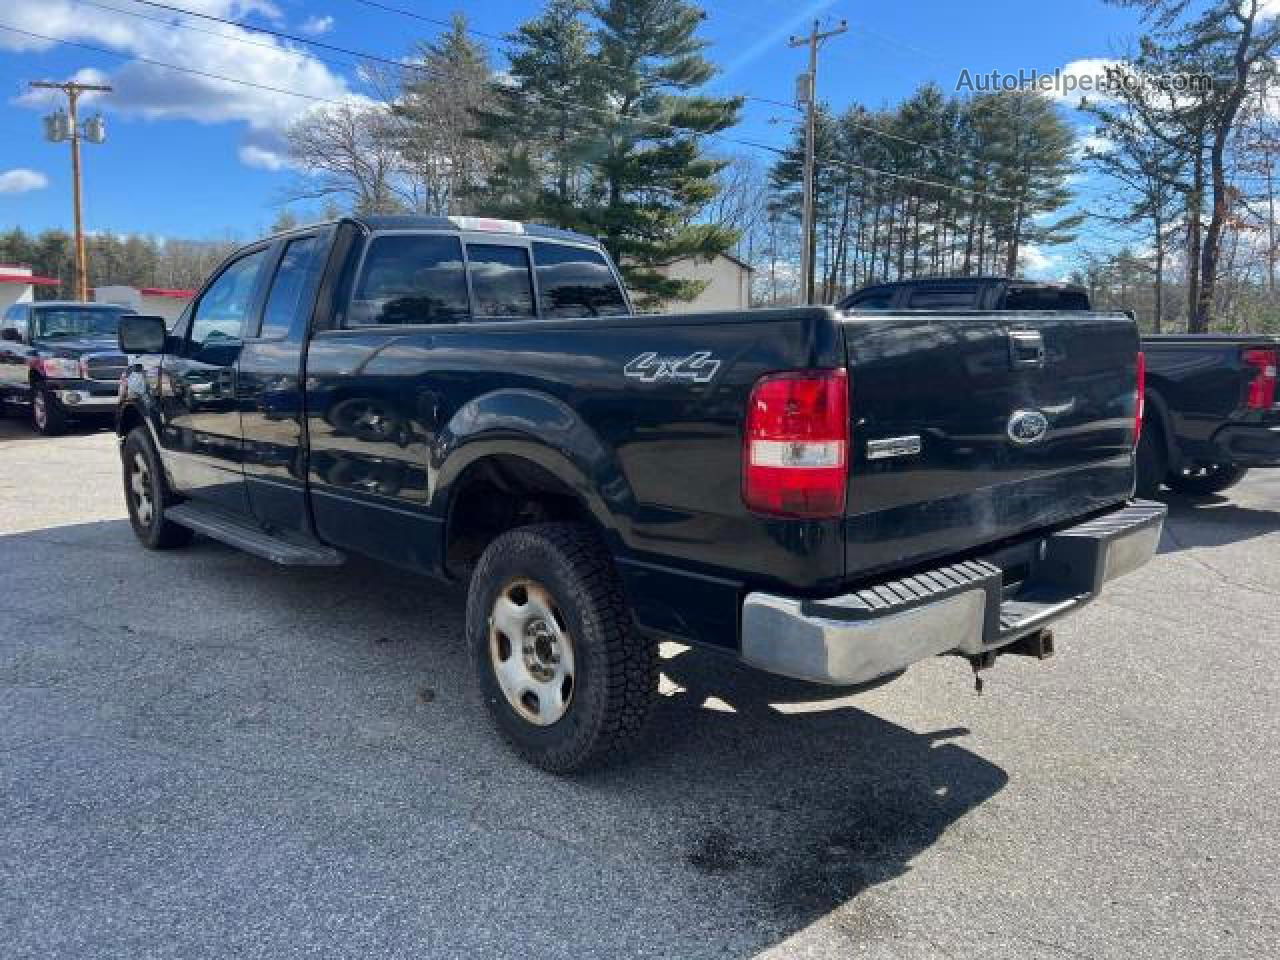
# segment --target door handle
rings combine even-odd
[[[1015,369],[1024,368],[1036,368],[1043,367],[1045,360],[1045,349],[1042,335],[1039,331],[1027,330],[1016,330],[1008,332],[1009,350],[1011,367]]]

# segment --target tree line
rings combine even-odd
[[[1112,95],[1078,105],[1093,126],[1086,144],[1065,107],[1035,90],[951,95],[930,84],[890,107],[823,105],[817,121],[814,260],[820,297],[829,301],[868,283],[929,275],[1044,273],[1051,263],[1089,287],[1099,304],[1136,309],[1148,329],[1275,329],[1277,257],[1273,160],[1280,147],[1273,79],[1280,28],[1261,0],[1104,0],[1138,10],[1148,31],[1136,48],[1113,65],[1116,80],[1182,74],[1212,75],[1209,88],[1172,91],[1153,84],[1117,84]],[[441,35],[415,43],[401,65],[362,64],[367,95],[309,110],[288,132],[295,179],[282,198],[281,228],[297,222],[286,203],[325,204],[329,211],[483,214],[546,223],[603,239],[642,306],[656,307],[696,296],[698,281],[668,279],[658,268],[681,257],[733,253],[756,267],[754,293],[757,303],[793,303],[799,292],[802,125],[797,111],[791,144],[757,149],[732,137],[745,101],[704,92],[716,71],[700,33],[703,11],[689,0],[548,0],[540,12],[505,37],[500,56],[474,37],[460,14]],[[90,239],[91,282],[194,286],[228,245],[101,236]],[[0,259],[31,263],[44,273],[69,277],[69,244],[56,230],[31,238],[17,231],[0,248]],[[1070,244],[1073,260],[1051,257]]]
[[[90,287],[116,285],[186,289],[198,287],[211,270],[237,245],[233,239],[200,241],[171,238],[160,239],[143,235],[92,234],[86,237]],[[73,296],[73,237],[65,231],[53,229],[34,234],[15,228],[0,234],[0,263],[31,266],[34,274],[59,280],[59,287],[39,287],[36,292],[42,300]]]

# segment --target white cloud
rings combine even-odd
[[[1115,149],[1114,142],[1103,136],[1095,134],[1087,134],[1078,138],[1074,146],[1074,154],[1077,160],[1082,160],[1092,155],[1100,155],[1109,153]]]
[[[1036,245],[1026,245],[1019,249],[1019,266],[1031,274],[1042,275],[1051,270],[1059,261],[1058,257],[1046,254]]]
[[[286,156],[269,149],[250,144],[240,146],[238,150],[238,157],[245,166],[272,171],[280,171],[290,165]]]
[[[321,16],[310,16],[299,27],[300,31],[309,35],[318,36],[329,32],[333,29],[335,22],[334,17],[329,15]]]
[[[0,194],[14,194],[28,192],[45,188],[48,184],[48,179],[46,175],[40,172],[24,168],[16,168],[0,172]]]
[[[291,123],[322,100],[364,100],[351,92],[346,79],[298,48],[236,27],[201,25],[202,33],[176,28],[177,17],[170,24],[139,20],[61,0],[10,0],[5,19],[14,26],[50,37],[106,47],[136,58],[109,72],[82,69],[75,79],[110,83],[115,89],[102,104],[115,112],[154,120],[184,119],[206,124],[239,123],[247,126],[246,135],[255,150],[240,149],[241,161],[264,169],[281,169],[263,155],[271,149],[253,138],[267,137],[277,142]],[[187,8],[231,19],[255,13],[274,20],[281,18],[278,8],[266,0],[183,0]],[[0,31],[0,48],[20,53],[48,49],[52,43]],[[259,84],[254,87],[158,67],[140,58],[172,64]],[[52,101],[47,94],[33,92],[19,97],[17,102],[46,110]],[[307,97],[290,96],[277,90],[295,91]],[[247,44],[226,37],[237,37],[251,41]]]

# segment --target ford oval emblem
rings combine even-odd
[[[1007,433],[1010,440],[1015,444],[1021,446],[1028,446],[1040,442],[1047,435],[1049,428],[1049,420],[1042,412],[1030,410],[1018,410],[1012,415],[1007,426]]]

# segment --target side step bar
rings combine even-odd
[[[339,550],[316,544],[304,544],[274,536],[215,510],[184,503],[167,508],[164,512],[165,518],[211,538],[218,540],[246,552],[278,564],[292,566],[339,566],[345,561],[345,557]]]

